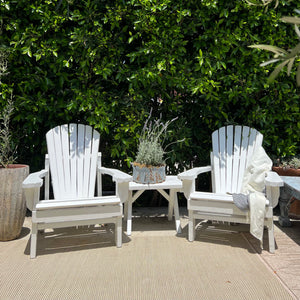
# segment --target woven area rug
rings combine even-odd
[[[94,228],[62,229],[48,232],[38,237],[37,259],[29,259],[29,240],[30,218],[26,218],[21,238],[13,241],[0,243],[0,299],[137,299],[284,299],[294,299],[272,272],[262,261],[246,239],[239,232],[212,225],[197,231],[197,240],[192,243],[188,242],[186,220],[182,220],[183,234],[176,235],[174,222],[169,222],[165,216],[134,218],[132,236],[128,237],[123,233],[123,248],[115,248],[114,241],[113,226],[102,226]]]

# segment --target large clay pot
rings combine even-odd
[[[22,183],[24,179],[28,176],[29,172],[29,166],[23,165],[13,164],[15,165],[10,165],[6,168],[1,167],[0,170],[0,241],[5,241],[12,240],[16,238],[20,235],[26,213],[26,206],[24,194],[22,190]]]
[[[300,176],[300,169],[287,168],[279,167],[272,167],[272,170],[277,173],[279,174],[277,175],[284,176]]]
[[[300,199],[293,198],[291,202],[293,203],[290,206],[288,216],[293,219],[300,219]],[[300,169],[289,168],[277,167],[273,167],[272,170],[279,174],[277,175],[284,176],[300,176]]]
[[[157,167],[153,166],[148,167],[146,166],[142,166],[136,163],[132,163],[133,171],[133,181],[137,183],[148,184],[152,184],[164,182],[166,178],[165,167],[164,165],[162,166]]]

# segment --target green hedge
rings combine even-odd
[[[101,131],[101,149],[106,167],[114,165],[128,171],[130,162],[134,161],[138,137],[147,113],[153,108],[153,115],[158,117],[161,113],[165,120],[179,116],[178,120],[171,126],[170,141],[186,137],[186,142],[174,145],[167,161],[172,173],[192,165],[208,164],[211,132],[221,126],[228,124],[242,124],[254,127],[264,133],[266,151],[271,155],[287,155],[299,152],[300,130],[299,97],[293,74],[290,78],[283,74],[270,86],[265,83],[273,67],[261,68],[259,64],[270,57],[269,53],[248,48],[251,44],[271,44],[287,49],[297,42],[292,26],[279,21],[280,17],[291,14],[296,6],[295,2],[281,1],[277,8],[250,7],[245,1],[184,0],[180,1],[162,0],[121,0],[117,1],[99,0],[61,0],[27,1],[0,0],[0,13],[1,47],[10,48],[9,65],[9,74],[2,79],[1,94],[5,95],[5,90],[12,87],[16,109],[13,121],[13,130],[16,139],[20,139],[18,150],[19,161],[30,164],[32,170],[43,168],[43,157],[45,153],[45,133],[51,128],[59,124],[74,122],[88,123]],[[6,100],[4,95],[0,100],[0,108]]]

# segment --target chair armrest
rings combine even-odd
[[[281,188],[284,184],[284,183],[278,174],[275,172],[269,171],[271,172],[267,172],[267,175],[265,179],[266,191],[266,196],[269,201],[271,207],[273,207],[273,208],[277,206],[279,197],[280,195],[280,186]]]
[[[182,190],[187,200],[188,199],[190,198],[190,194],[194,192],[195,190],[195,180],[199,174],[204,173],[211,171],[211,166],[207,166],[205,167],[199,167],[191,169],[182,173],[178,174],[178,178],[182,181],[183,186]]]
[[[46,176],[49,172],[45,169],[38,172],[33,173],[29,174],[25,180],[23,182],[22,187],[23,187],[26,200],[26,204],[28,209],[32,211],[35,210],[36,204],[39,202],[40,198],[40,188],[43,184],[43,182],[42,178]]]
[[[267,172],[267,177],[266,175],[265,182],[266,186],[277,187],[282,187],[284,184],[283,180],[280,177],[276,172],[270,171],[271,172]]]
[[[43,181],[42,178],[46,176],[48,172],[48,171],[44,169],[45,170],[41,170],[41,171],[29,174],[23,182],[22,187],[25,189],[35,188],[39,188],[43,185]]]
[[[98,171],[102,174],[106,174],[112,176],[113,181],[117,182],[116,183],[116,191],[117,195],[121,200],[122,203],[126,202],[128,199],[129,184],[132,180],[132,176],[129,175],[124,172],[121,171],[116,169],[102,167],[98,167]]]
[[[178,173],[178,178],[182,180],[192,180],[196,179],[199,174],[209,172],[211,171],[211,166],[207,166],[205,167],[199,167],[191,169],[187,171],[183,172],[179,174]]]
[[[98,170],[99,170],[101,174],[107,174],[111,176],[112,176],[113,180],[114,181],[118,183],[127,182],[133,181],[132,180],[132,176],[129,175],[124,172],[121,171],[116,169],[101,167],[99,167]]]

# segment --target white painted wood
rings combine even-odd
[[[177,192],[181,191],[183,186],[181,180],[178,179],[177,176],[166,176],[166,180],[164,182],[155,184],[142,184],[133,182],[129,182],[129,194],[128,201],[125,207],[126,211],[125,215],[127,216],[127,235],[131,236],[132,226],[132,203],[146,190],[156,190],[161,193],[164,198],[168,201],[170,206],[168,209],[168,217],[170,217],[174,210],[175,221],[175,225],[177,233],[181,232],[178,203]],[[164,190],[169,190],[169,193],[168,193]],[[136,193],[133,196],[133,191]]]
[[[219,130],[219,136],[218,134],[219,142],[218,140],[219,145],[218,149],[219,153],[219,157],[220,179],[219,177],[220,185],[220,192],[225,193],[226,191],[226,128],[224,127]]]
[[[113,181],[121,183],[124,182],[131,182],[133,177],[123,172],[116,169],[101,167],[99,169],[102,175],[103,174],[107,174],[111,176],[112,176]]]
[[[246,165],[246,169],[247,167],[249,162],[250,162],[254,152],[256,148],[262,145],[262,139],[260,140],[258,139],[260,134],[259,132],[252,128],[250,128],[250,132],[248,148],[248,153],[246,159],[247,157]]]
[[[50,228],[59,228],[74,227],[90,225],[107,224],[115,224],[116,221],[119,217],[114,216],[110,218],[106,215],[104,218],[100,218],[98,214],[95,218],[87,218],[86,220],[82,220],[82,218],[80,218],[80,224],[78,224],[78,220],[72,220],[68,221],[58,222],[55,220],[52,224],[51,222],[43,223],[39,223],[38,225],[38,229],[40,230],[44,230]]]
[[[83,178],[83,182],[82,195],[88,195],[89,193],[90,180],[91,162],[92,154],[93,156],[92,149],[92,129],[93,128],[85,126],[84,139],[84,163],[83,170],[84,168]],[[97,155],[98,151],[94,154]],[[98,156],[94,157],[97,158],[97,157]]]
[[[211,164],[213,168],[214,176],[214,187],[216,191],[220,191],[221,190],[220,173],[220,163],[219,144],[219,133],[220,132],[216,131],[212,134],[212,143],[213,147],[212,154],[212,159]]]
[[[43,169],[43,170],[33,173],[29,174],[23,182],[23,187],[32,188],[38,187],[38,188],[42,186],[43,184],[43,179],[41,178],[45,177],[48,172],[46,169]]]
[[[64,194],[66,198],[68,198],[72,197],[71,190],[72,190],[71,181],[70,160],[69,155],[70,151],[69,146],[69,134],[68,125],[66,124],[61,126],[61,139],[60,144],[61,142],[62,158],[62,163],[60,167],[60,168],[62,172],[60,180],[62,180],[63,184]]]
[[[176,228],[176,232],[180,234],[182,231],[180,220],[179,210],[177,194],[177,190],[172,189],[171,191],[170,189],[170,200],[172,204],[174,210],[175,224]],[[171,212],[172,214],[172,210],[171,208]]]
[[[226,127],[227,132],[226,143],[227,141],[226,150],[226,192],[228,192],[232,193],[232,184],[233,164],[233,128],[235,128],[231,125]]]
[[[240,126],[235,126],[234,131],[234,142],[232,146],[233,148],[233,168],[232,185],[231,183],[232,188],[233,189],[231,189],[233,193],[237,193],[238,192],[237,190],[239,174],[238,169],[239,171],[240,155],[241,137],[241,133],[242,127]]]
[[[281,177],[275,172],[271,171],[267,173],[267,178],[266,176],[265,181],[267,186],[276,187],[282,187],[284,185],[282,180]]]
[[[98,197],[89,199],[63,200],[42,200],[36,205],[36,209],[39,210],[49,210],[59,208],[70,208],[75,207],[104,206],[108,206],[118,204],[120,203],[120,199],[117,197],[105,197],[101,196],[103,197]]]
[[[133,182],[131,181],[129,184],[129,190],[145,190],[172,189],[176,188],[177,189],[181,189],[182,187],[182,183],[178,178],[177,176],[167,176],[165,181],[160,183],[152,184],[144,184]]]
[[[97,167],[96,172],[97,172],[96,176],[97,180],[97,194],[98,196],[102,196],[102,175],[100,171],[101,165],[101,154],[99,151],[97,158]]]
[[[126,201],[128,197],[129,183],[132,177],[118,170],[108,169],[107,168],[101,169],[101,155],[98,151],[100,138],[100,134],[89,126],[78,124],[66,124],[52,129],[46,134],[48,153],[45,160],[45,170],[31,174],[24,180],[23,184],[27,205],[32,211],[32,232],[30,257],[34,258],[36,254],[37,231],[49,228],[56,228],[83,225],[90,225],[102,223],[115,223],[115,236],[117,248],[122,246],[122,220],[123,208],[121,200]],[[95,185],[97,180],[98,193],[101,195],[101,173],[106,173],[112,176],[116,182],[118,191],[116,196],[105,197],[101,196],[95,197]],[[49,169],[50,169],[52,185],[55,199],[49,200]],[[40,188],[43,184],[43,177],[45,177],[45,200],[39,200]],[[98,173],[100,178],[96,178]]]
[[[125,206],[126,210],[126,214],[127,222],[127,235],[129,236],[131,235],[132,227],[132,210],[133,196],[132,198],[133,191],[129,191],[129,195],[128,200]]]
[[[77,125],[75,124],[70,124],[69,127],[69,134],[70,154],[70,163],[71,183],[72,188],[73,186],[71,193],[72,197],[76,198],[77,196],[77,167],[78,169],[77,162]]]
[[[178,178],[182,180],[192,180],[196,179],[198,175],[211,171],[211,166],[208,166],[204,167],[199,167],[188,170],[179,174],[178,173]]]
[[[55,152],[56,154],[55,144],[54,139],[55,141],[54,134],[54,130],[50,130],[46,135],[48,154],[48,155],[54,158],[53,159],[51,166],[51,177],[53,189],[54,197],[59,197],[59,194],[60,196],[58,181],[59,183],[59,177],[57,171],[57,163],[55,159]],[[49,159],[49,164],[50,162],[50,157]]]
[[[61,223],[71,221],[77,221],[77,225],[81,225],[81,221],[87,220],[102,219],[116,217],[121,215],[122,206],[118,205],[107,207],[106,206],[100,207],[99,206],[91,207],[86,208],[82,207],[78,209],[53,209],[52,213],[50,210],[44,211],[37,211],[36,219],[33,219],[33,221],[38,221],[37,224],[41,223],[45,224],[50,223]],[[60,225],[59,228],[63,226]],[[53,227],[54,228],[57,226]]]
[[[94,196],[95,192],[95,185],[96,181],[97,167],[99,160],[99,154],[98,154],[100,139],[100,134],[96,131],[94,130],[92,134],[91,145],[91,150],[92,156],[91,154],[89,181],[89,188],[87,192],[89,197],[90,197]],[[100,158],[101,160],[101,155]]]
[[[48,200],[50,196],[50,172],[49,157],[47,153],[45,156],[45,169],[47,172],[45,176],[45,187],[44,191],[45,195],[45,199]]]
[[[246,166],[246,163],[248,152],[249,139],[250,129],[249,127],[244,126],[242,130],[241,144],[240,155],[239,164],[239,168],[234,171],[238,173],[237,183],[237,187],[235,192],[237,193],[241,192],[241,190],[243,179],[244,174]]]
[[[195,191],[195,180],[200,172],[204,168],[197,168],[179,174],[178,178],[182,180],[184,193],[188,201],[189,221],[189,241],[193,241],[195,237],[195,219],[202,219],[250,224],[250,218],[248,213],[244,212],[237,208],[233,201],[232,193],[239,193],[241,189],[244,172],[253,155],[254,151],[262,145],[263,137],[259,132],[246,126],[228,126],[215,131],[212,135],[211,169],[213,193]],[[278,204],[279,188],[283,183],[277,173],[272,172],[268,172],[265,180],[266,190],[265,226],[268,226],[269,236],[269,247],[271,254],[275,248],[273,227],[273,208]]]
[[[76,155],[77,163],[77,171],[76,175],[77,185],[77,197],[82,197],[84,194],[83,189],[83,185],[84,165],[84,156],[85,152],[84,145],[84,125],[83,127],[80,123],[78,127],[77,144],[77,157]]]

